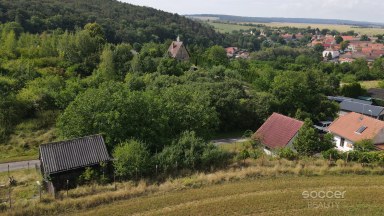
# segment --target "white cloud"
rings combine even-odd
[[[334,0],[192,0],[120,0],[131,4],[142,5],[152,7],[169,12],[183,14],[197,14],[201,13],[220,14],[247,16],[270,17],[312,18],[344,19],[362,21],[371,21],[384,23],[384,16],[382,16],[384,9],[384,1],[380,0],[350,0],[346,1]]]

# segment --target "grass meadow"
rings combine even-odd
[[[333,163],[323,159],[308,158],[295,161],[291,161],[263,156],[258,159],[249,159],[244,162],[235,162],[228,168],[207,173],[197,172],[191,174],[171,177],[159,182],[151,180],[117,182],[115,191],[115,184],[82,186],[68,191],[68,196],[64,190],[58,194],[56,199],[44,193],[41,203],[36,196],[37,190],[35,181],[39,179],[39,175],[29,171],[14,171],[13,175],[18,183],[13,189],[15,192],[14,209],[3,212],[8,215],[185,215],[242,215],[246,214],[275,215],[328,215],[336,213],[342,215],[382,215],[384,211],[383,203],[384,199],[384,167],[380,165],[365,166],[359,163],[347,162],[340,160]],[[308,208],[308,201],[302,198],[303,190],[342,190],[347,191],[346,199],[341,201],[339,209],[318,209]],[[0,177],[7,175],[2,173]]]

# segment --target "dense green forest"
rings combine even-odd
[[[40,33],[59,29],[64,30],[73,31],[77,28],[82,28],[85,24],[97,22],[101,25],[105,33],[107,41],[113,43],[127,42],[132,44],[137,43],[142,43],[151,41],[156,42],[163,42],[168,39],[175,39],[178,34],[188,44],[212,45],[220,41],[220,35],[216,33],[213,29],[179,15],[164,12],[151,8],[141,7],[119,2],[115,0],[50,0],[46,1],[36,0],[0,0],[0,20],[2,23],[14,21],[21,24],[22,28],[27,32],[34,33]]]
[[[273,111],[305,120],[310,118],[313,122],[335,117],[338,105],[327,100],[326,95],[338,95],[344,91],[340,87],[340,81],[348,82],[384,78],[382,58],[377,60],[369,67],[363,59],[349,64],[322,63],[321,50],[303,47],[304,41],[291,46],[281,39],[272,30],[268,39],[236,32],[224,35],[217,34],[211,28],[179,16],[155,10],[112,1],[18,1],[1,1],[0,52],[0,158],[14,158],[20,156],[36,156],[38,145],[51,141],[74,138],[95,134],[102,134],[111,153],[124,159],[124,152],[130,155],[116,167],[124,168],[124,163],[131,164],[133,155],[141,155],[151,161],[158,161],[164,171],[175,165],[181,167],[198,169],[207,168],[206,164],[221,165],[227,155],[208,142],[217,134],[248,130],[255,131]],[[175,35],[181,35],[191,53],[191,61],[183,62],[168,57],[167,50]],[[254,51],[248,59],[229,59],[223,46],[236,46],[236,44]],[[123,171],[121,175],[129,177],[131,171]],[[315,30],[307,29],[308,33]]]

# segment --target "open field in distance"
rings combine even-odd
[[[379,34],[384,34],[384,29],[376,28],[367,28],[355,27],[347,25],[336,25],[320,24],[286,23],[251,23],[254,24],[260,24],[273,27],[283,27],[290,26],[288,27],[306,28],[309,26],[312,28],[316,28],[323,29],[327,28],[331,30],[336,30],[340,32],[346,32],[352,30],[360,34],[374,35]],[[245,30],[250,29],[255,27],[248,26],[244,26],[233,23],[221,23],[209,22],[210,25],[214,26],[214,28],[218,31],[223,33],[227,32],[231,32],[234,30]]]

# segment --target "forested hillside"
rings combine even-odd
[[[210,28],[179,15],[164,12],[151,8],[136,6],[114,0],[43,0],[0,0],[0,20],[2,23],[15,21],[20,24],[26,32],[35,33],[40,33],[49,30],[54,30],[59,29],[73,31],[77,28],[82,28],[85,24],[96,22],[101,25],[105,33],[108,42],[116,43],[121,42],[135,43],[154,42],[163,42],[168,39],[175,39],[178,34],[188,44],[211,45],[221,39],[220,36],[214,30]]]

